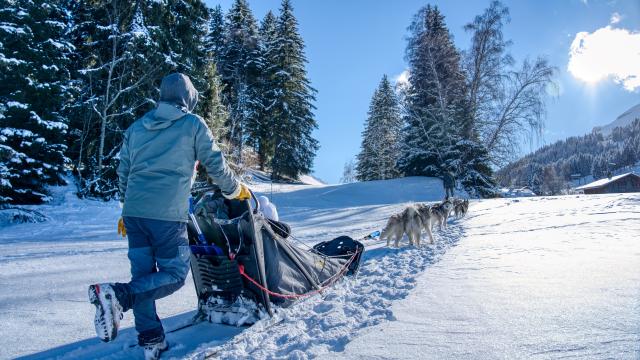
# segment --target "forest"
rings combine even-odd
[[[156,106],[161,78],[170,72],[181,72],[188,75],[200,93],[198,105],[194,112],[202,117],[219,140],[235,170],[252,167],[268,171],[274,179],[291,178],[310,172],[319,143],[311,134],[318,126],[313,113],[316,92],[307,77],[304,46],[290,0],[283,0],[278,13],[268,12],[260,22],[255,18],[246,0],[236,0],[225,14],[219,5],[211,10],[200,0],[135,1],[115,0],[0,0],[0,163],[0,204],[38,204],[49,200],[47,186],[63,184],[69,173],[73,175],[79,197],[110,199],[116,197],[118,154],[123,134],[131,123]]]

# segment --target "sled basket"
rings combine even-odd
[[[200,311],[206,311],[207,304],[216,303],[216,311],[224,311],[224,303],[237,311],[237,303],[256,303],[256,311],[272,315],[271,305],[288,306],[297,299],[322,291],[345,275],[351,275],[357,272],[364,246],[346,235],[330,241],[321,242],[308,251],[299,247],[286,238],[291,231],[288,225],[265,219],[262,215],[256,200],[253,208],[250,202],[224,199],[218,188],[212,187],[195,194],[194,217],[208,245],[219,249],[222,253],[202,251],[202,246],[199,242],[196,227],[191,219],[188,225],[189,242],[192,247],[191,265]]]

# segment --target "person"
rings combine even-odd
[[[215,142],[213,135],[201,117],[191,114],[197,103],[198,93],[187,76],[179,73],[172,73],[161,81],[160,98],[157,107],[133,123],[126,131],[119,155],[120,163],[117,170],[122,211],[122,216],[118,222],[118,233],[128,238],[128,256],[131,267],[131,281],[127,283],[110,283],[94,284],[89,287],[89,300],[96,306],[95,327],[98,337],[105,342],[116,339],[119,323],[124,313],[132,308],[138,335],[138,344],[143,347],[146,359],[157,359],[162,351],[168,349],[162,324],[156,312],[155,300],[168,296],[182,287],[189,270],[190,251],[187,236],[188,203],[195,162],[200,161],[226,198],[244,200],[250,197],[249,189],[237,180]]]
[[[449,199],[449,198],[454,196],[455,180],[455,178],[453,174],[450,170],[448,170],[444,172],[443,177],[443,184],[445,191],[445,199]]]

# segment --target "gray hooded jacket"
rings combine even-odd
[[[226,197],[233,198],[237,196],[240,190],[239,183],[228,166],[209,129],[201,118],[191,113],[197,102],[198,94],[188,77],[182,74],[176,73],[164,77],[161,85],[159,106],[132,124],[125,133],[122,147],[120,151],[120,163],[118,168],[120,199],[124,202],[121,216],[129,216],[171,221],[188,221],[188,202],[195,163],[198,159],[206,169],[208,174],[218,185]]]

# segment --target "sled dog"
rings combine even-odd
[[[432,213],[431,205],[427,204],[417,204],[416,207],[420,216],[423,228],[427,233],[429,238],[430,243],[433,244],[434,240],[432,232],[432,228],[435,223],[439,221],[437,215]]]
[[[440,229],[442,230],[443,226],[446,230],[447,226],[447,221],[450,213],[453,208],[453,205],[451,201],[447,199],[441,203],[431,206],[431,212],[437,217]]]
[[[381,233],[380,237],[382,240],[387,239],[387,246],[391,245],[390,244],[391,240],[394,240],[396,248],[398,246],[400,241],[404,234],[404,224],[402,214],[395,214],[390,216],[386,224]]]
[[[417,209],[414,205],[410,205],[401,212],[402,213],[392,215],[388,220],[386,225],[382,231],[381,239],[387,239],[387,246],[390,245],[391,240],[394,240],[395,247],[399,247],[399,243],[405,233],[407,234],[410,245],[420,246],[420,236],[422,227],[423,227],[420,215]]]
[[[402,214],[406,233],[409,239],[409,242],[411,245],[420,246],[421,234],[422,229],[423,225],[419,212],[415,205],[411,205],[404,209]]]
[[[463,200],[459,199],[454,199],[453,203],[454,207],[454,210],[456,218],[460,218],[466,216],[467,210],[468,212],[469,200],[467,199]]]

